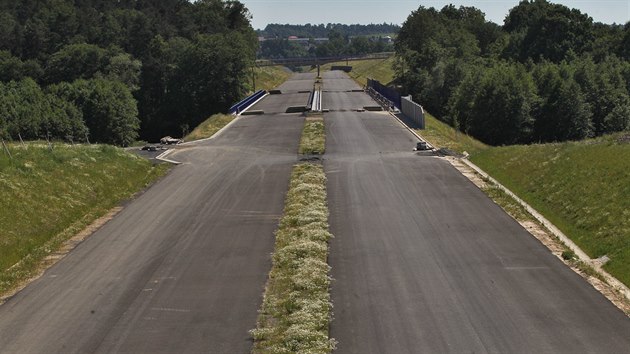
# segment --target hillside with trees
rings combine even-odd
[[[405,94],[410,94],[429,111],[454,127],[492,145],[577,140],[630,129],[630,23],[623,25],[608,25],[594,22],[587,14],[545,0],[523,1],[510,11],[502,27],[487,21],[484,14],[476,8],[447,6],[439,10],[421,7],[410,15],[402,27],[395,44],[398,60],[395,66],[397,82]]]
[[[149,1],[131,0],[105,1],[37,0],[11,1],[0,0],[0,134],[5,139],[39,139],[46,138],[127,145],[139,138],[151,140],[167,134],[178,136],[214,113],[224,111],[246,93],[245,78],[258,46],[248,10],[239,1],[201,0],[191,2],[184,0]]]

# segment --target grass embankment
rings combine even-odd
[[[394,72],[392,65],[394,62],[394,56],[386,59],[372,60],[349,61],[347,65],[352,66],[352,70],[348,75],[363,87],[367,84],[367,78],[372,78],[386,85],[393,81],[394,77]],[[329,70],[334,65],[346,65],[345,61],[339,62],[322,65],[319,70],[323,71]],[[314,69],[315,73],[318,69]]]
[[[255,341],[253,353],[330,353],[335,347],[335,341],[329,337],[329,327],[332,316],[332,307],[329,291],[331,279],[329,275],[330,268],[327,263],[328,255],[328,242],[332,235],[329,231],[326,186],[326,178],[322,165],[309,163],[294,165],[285,205],[284,213],[276,233],[275,249],[272,259],[272,265],[259,314],[257,328],[250,331]],[[315,149],[323,153],[323,146],[310,148],[323,143],[323,120],[306,121],[300,151]]]
[[[299,154],[324,154],[325,150],[325,131],[323,119],[319,118],[309,117],[306,120],[302,133],[299,149]]]
[[[11,160],[4,151],[0,153],[0,226],[0,294],[12,289],[36,273],[41,262],[46,256],[56,251],[62,243],[124,200],[130,197],[166,172],[168,168],[165,164],[154,166],[148,161],[117,148],[105,145],[77,146],[55,145],[51,152],[45,144],[31,144],[27,148],[17,145],[10,146]]]
[[[523,146],[498,147],[482,151],[472,156],[472,161],[513,191],[558,227],[592,258],[607,256],[611,259],[603,268],[625,284],[630,285],[630,144],[619,142],[620,134],[595,139],[577,142]]]
[[[232,121],[236,116],[229,114],[214,114],[206,120],[200,124],[190,133],[184,137],[184,141],[190,141],[202,139],[210,137]]]
[[[459,154],[466,152],[472,155],[490,148],[491,147],[455,129],[449,125],[437,119],[425,111],[425,130],[416,130],[420,134],[433,145],[438,148],[445,148]]]
[[[269,90],[274,89],[284,82],[292,75],[291,71],[284,67],[276,66],[270,66],[266,67],[258,67],[254,69],[256,85],[256,90],[262,90],[260,89]],[[254,91],[253,87],[253,83],[251,81],[251,72],[249,78],[250,82],[248,82],[250,91]]]

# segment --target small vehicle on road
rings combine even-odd
[[[149,144],[142,146],[141,150],[150,151],[156,151],[160,148],[157,146],[152,144]]]
[[[183,142],[183,139],[180,139],[174,138],[170,136],[167,136],[160,139],[161,144],[166,145],[174,145],[179,144]]]
[[[417,142],[416,147],[412,150],[416,151],[420,151],[429,150],[429,148],[427,142],[423,141],[419,141],[421,142]]]

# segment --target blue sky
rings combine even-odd
[[[473,6],[483,11],[487,19],[501,25],[510,8],[517,6],[520,0],[491,0],[449,1],[391,0],[240,0],[250,11],[253,16],[252,24],[255,29],[262,29],[269,23],[311,24],[328,23],[362,24],[377,23],[393,23],[402,24],[411,12],[420,6],[440,8],[451,3],[457,6]],[[576,8],[592,17],[596,22],[624,24],[630,20],[630,0],[602,0],[598,1],[570,0],[558,0],[550,2],[562,4],[571,8]]]

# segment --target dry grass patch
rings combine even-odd
[[[318,117],[316,118],[307,118],[302,133],[299,149],[299,154],[324,154],[325,150],[325,130],[323,118]]]

